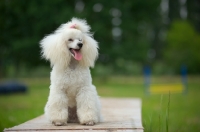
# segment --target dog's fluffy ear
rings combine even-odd
[[[82,53],[83,57],[81,61],[82,65],[89,67],[94,67],[94,64],[98,56],[98,45],[97,41],[94,40],[91,35],[84,35],[84,45],[82,49]]]
[[[42,50],[41,53],[42,53],[42,57],[51,62],[51,66],[56,65],[54,64],[58,65],[57,64],[59,65],[66,66],[69,64],[70,59],[70,55],[69,51],[66,46],[65,41],[61,32],[55,31],[55,33],[53,33],[47,36],[42,40],[41,39],[40,46]]]

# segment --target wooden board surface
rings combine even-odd
[[[53,126],[52,124],[48,122],[44,115],[40,116],[36,118],[14,127],[3,130],[6,132],[21,131],[57,131],[61,132],[63,131],[84,132],[88,131],[97,132],[111,132],[109,131],[116,132],[122,131],[139,132],[143,132],[143,128],[141,118],[141,100],[136,98],[101,98],[102,109],[102,113],[104,120],[103,122],[95,124],[94,126],[89,126],[81,125],[77,123],[68,123],[67,126]]]

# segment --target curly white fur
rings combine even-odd
[[[89,67],[93,67],[96,60],[98,56],[98,45],[96,41],[92,38],[92,34],[89,32],[90,28],[86,21],[81,19],[73,18],[69,23],[63,24],[53,33],[45,37],[40,43],[42,51],[42,57],[50,61],[52,66],[51,79],[50,92],[49,97],[47,103],[45,107],[45,114],[49,121],[55,125],[65,125],[69,122],[80,122],[80,124],[91,125],[101,121],[100,106],[99,98],[94,85],[92,85],[92,80],[90,72]]]

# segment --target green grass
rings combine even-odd
[[[192,132],[196,132],[200,131],[200,92],[200,77],[190,77],[188,85],[189,89],[188,94],[184,95],[180,94],[170,94],[170,100],[169,98],[169,94],[144,95],[144,86],[142,77],[132,78],[134,77],[108,77],[106,78],[94,78],[94,84],[96,85],[99,95],[103,97],[117,97],[121,98],[126,97],[134,97],[142,99],[142,118],[143,124],[145,131],[150,132],[167,132],[165,131],[174,132],[186,132],[190,131]],[[28,85],[29,89],[28,93],[24,94],[0,95],[0,131],[6,128],[14,126],[24,122],[28,120],[43,114],[43,109],[48,97],[49,89],[49,78],[45,79],[19,79]],[[172,81],[179,81],[179,78],[156,77],[151,80],[155,83],[161,82],[164,83],[168,83]]]

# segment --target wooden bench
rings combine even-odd
[[[143,132],[143,128],[141,120],[141,100],[136,98],[101,98],[102,108],[102,114],[104,118],[104,122],[98,123],[93,126],[89,126],[81,125],[77,123],[68,123],[67,126],[54,126],[48,122],[44,115],[40,116],[36,118],[14,127],[3,130],[6,132],[14,132],[18,131],[22,132],[26,131],[38,131],[47,132],[51,131],[64,132],[71,132],[69,131],[78,132],[86,132],[90,131],[95,132],[117,132],[121,131],[136,132]]]

